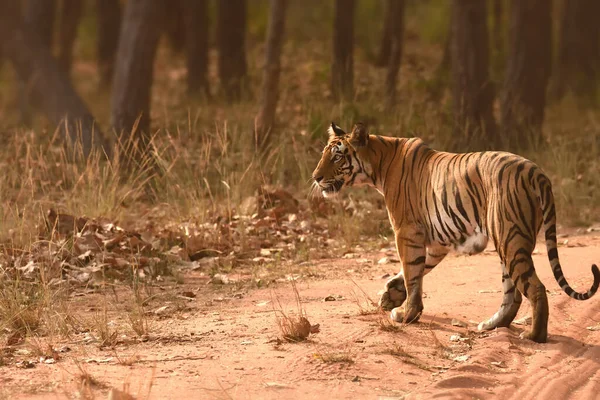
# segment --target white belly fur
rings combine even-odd
[[[482,252],[486,247],[488,242],[488,238],[485,234],[480,232],[477,232],[467,238],[463,244],[457,246],[456,249],[457,252],[467,254],[476,254]]]

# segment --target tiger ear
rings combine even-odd
[[[368,131],[365,125],[361,122],[357,122],[354,127],[351,133],[349,142],[355,147],[359,147],[366,146],[368,142]]]
[[[346,132],[338,126],[337,126],[333,121],[328,129],[329,139],[329,141],[331,141],[337,137],[342,137],[346,135]]]

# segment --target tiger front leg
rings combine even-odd
[[[384,291],[381,296],[379,302],[379,306],[386,311],[390,311],[395,308],[402,306],[407,297],[403,271],[401,270],[398,274],[394,276],[386,282]],[[425,268],[423,272],[423,276],[427,275],[430,272],[442,261],[449,251],[447,248],[440,246],[428,246],[426,253]]]
[[[391,310],[391,317],[394,321],[408,323],[419,321],[423,309],[422,294],[423,278],[425,269],[426,255],[426,250],[424,245],[420,246],[416,244],[415,239],[420,237],[420,235],[397,235],[396,242],[398,252],[402,262],[402,277],[404,281],[406,302],[404,306],[404,311],[399,305]]]

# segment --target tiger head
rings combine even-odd
[[[360,184],[371,183],[371,167],[368,163],[361,159],[360,155],[367,146],[369,136],[365,127],[362,123],[357,123],[349,134],[332,122],[328,130],[329,136],[328,142],[323,151],[322,156],[317,166],[312,175],[314,181],[313,185],[314,189],[320,190],[324,197],[334,197],[342,188]]]

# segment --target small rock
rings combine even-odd
[[[61,353],[65,353],[71,351],[71,348],[69,346],[65,345],[58,348],[58,352]]]
[[[468,325],[464,322],[460,321],[456,319],[452,319],[451,324],[452,326],[463,327],[467,327]]]
[[[114,388],[112,389],[111,389],[108,395],[108,400],[135,400],[135,397],[131,395],[130,394]]]
[[[532,317],[530,316],[526,316],[524,317],[513,321],[514,324],[519,325],[531,325],[532,319]]]
[[[230,280],[229,279],[225,274],[215,274],[210,281],[210,283],[217,284],[228,284]]]
[[[387,274],[382,275],[380,279],[386,279],[390,277],[391,275],[389,273],[385,273]]]
[[[263,384],[265,385],[265,387],[270,388],[283,389],[288,388],[291,386],[282,383],[276,382],[267,382]]]
[[[462,362],[468,361],[467,360],[471,357],[468,355],[461,355],[453,358],[453,361]]]
[[[27,361],[20,361],[15,364],[17,368],[30,369],[35,367],[35,363],[29,360],[25,360]]]
[[[585,329],[587,329],[591,331],[600,331],[600,325],[596,325],[594,326],[589,326]]]
[[[155,310],[154,309],[154,314],[158,316],[162,316],[165,315],[171,311],[170,306],[166,305],[167,306],[162,306]]]
[[[499,361],[497,362],[491,362],[490,364],[499,368],[505,368],[507,367],[505,363],[503,362],[505,361]]]
[[[330,295],[324,298],[324,300],[325,302],[336,301],[336,298],[332,295]]]

